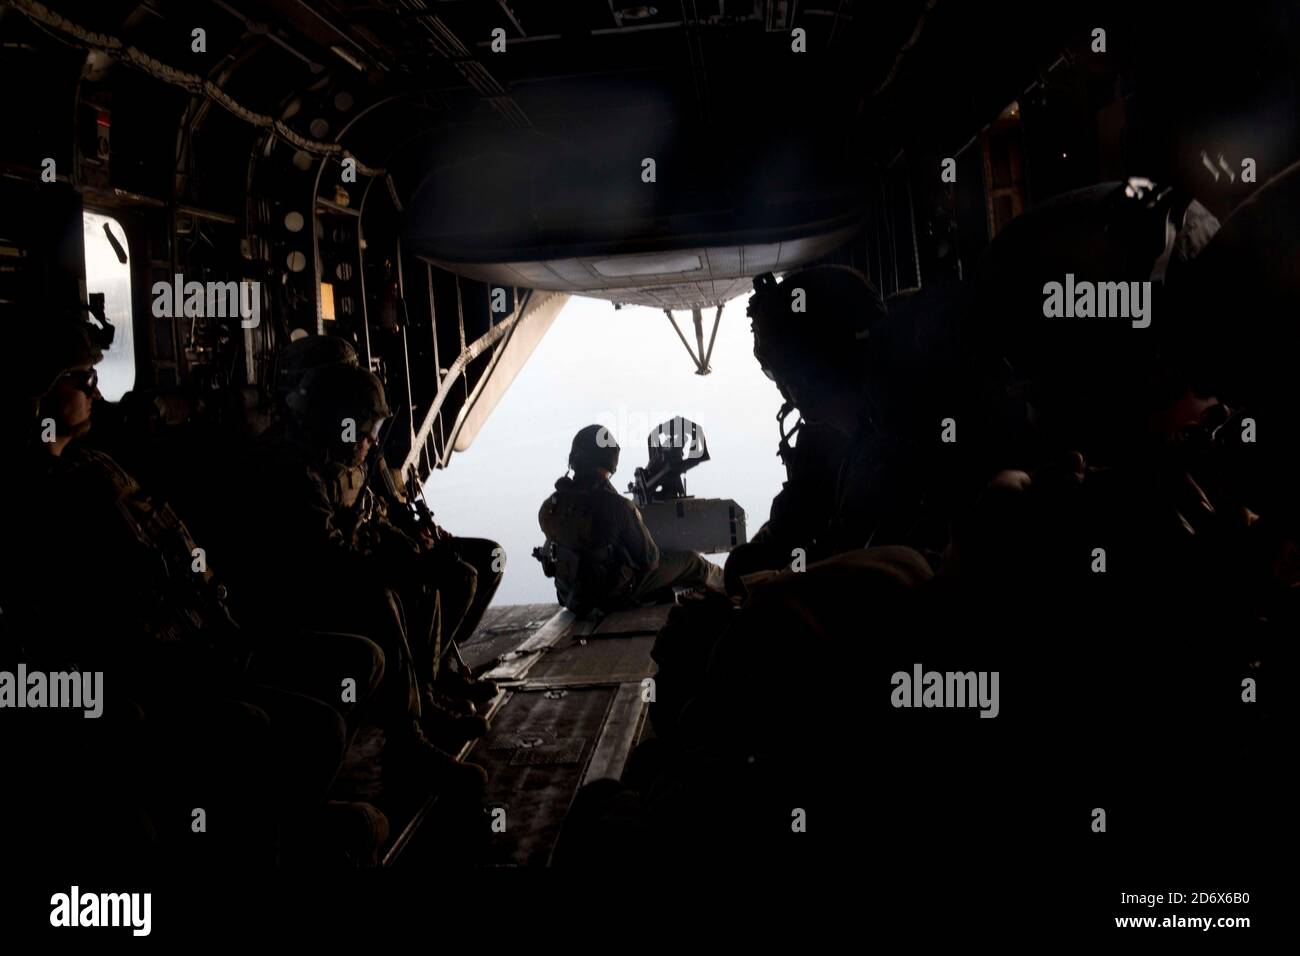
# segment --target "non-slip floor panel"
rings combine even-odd
[[[483,829],[475,838],[474,863],[486,866],[543,866],[548,863],[572,803],[583,782],[594,777],[618,777],[645,721],[641,681],[656,672],[649,654],[670,607],[660,606],[617,612],[597,621],[580,621],[541,605],[493,608],[463,653],[476,666],[497,660],[496,679],[510,682],[492,717],[489,734],[475,743],[464,759],[482,765],[489,774]],[[433,859],[443,855],[439,843],[448,839],[435,812],[430,824],[418,823],[407,858]],[[540,626],[542,612],[552,610],[550,618]]]
[[[584,641],[566,639],[550,651],[529,672],[526,679],[530,683],[601,681],[610,682],[622,682],[641,679],[654,673],[655,665],[649,657],[655,638],[651,636],[599,639],[589,638]]]
[[[491,774],[487,797],[488,805],[505,809],[504,833],[492,833],[486,864],[545,865],[583,775],[585,764],[600,733],[615,688],[567,690],[558,694],[528,693],[514,695],[497,714],[491,734],[477,745],[468,759],[486,766]]]

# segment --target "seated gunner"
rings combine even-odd
[[[591,424],[578,432],[573,441],[568,463],[574,474],[557,480],[554,493],[543,503],[538,517],[554,557],[553,571],[559,603],[583,616],[594,608],[605,612],[635,604],[652,602],[672,588],[721,587],[723,570],[693,551],[660,550],[633,503],[618,493],[608,479],[617,469],[620,448],[606,427]]]

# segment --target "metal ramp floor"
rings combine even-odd
[[[669,604],[615,612],[596,622],[576,620],[571,612],[562,609],[514,649],[499,656],[497,665],[485,675],[504,687],[489,712],[490,730],[486,737],[467,745],[461,757],[484,766],[490,777],[485,800],[489,810],[484,823],[490,834],[480,846],[476,862],[488,866],[545,866],[550,860],[572,801],[580,788],[595,779],[620,778],[630,752],[642,735],[648,708],[642,682],[656,671],[649,654],[670,610]],[[420,856],[407,848],[419,843],[418,835],[435,802],[431,801],[392,843],[384,863],[391,864],[401,855]]]

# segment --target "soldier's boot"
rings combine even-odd
[[[499,686],[490,680],[477,679],[453,668],[444,668],[440,673],[438,679],[438,689],[447,696],[465,700],[478,707],[488,705],[499,693]]]
[[[297,815],[283,826],[281,836],[281,862],[296,866],[372,866],[377,865],[378,851],[388,839],[389,829],[388,818],[370,803],[335,800],[330,800],[308,813]]]
[[[410,785],[422,790],[440,793],[453,793],[459,796],[480,796],[485,788],[488,778],[486,770],[477,764],[461,761],[433,744],[425,735],[417,721],[388,737],[383,758],[386,767],[391,766],[398,785]]]
[[[350,865],[367,867],[377,865],[379,851],[389,837],[389,821],[381,811],[369,803],[344,801],[327,801],[323,831],[324,838],[341,853]]]
[[[469,712],[435,690],[427,689],[424,695],[421,706],[421,727],[428,736],[434,740],[456,748],[471,740],[484,736],[488,731],[487,721],[482,716],[472,713],[472,704]]]
[[[426,687],[423,699],[427,702],[432,701],[438,706],[455,714],[468,715],[472,716],[480,712],[473,702],[463,697],[459,697],[447,692],[445,685],[439,679]]]

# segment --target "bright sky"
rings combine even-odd
[[[609,426],[623,450],[613,484],[624,492],[636,467],[646,465],[646,437],[652,427],[679,414],[702,426],[711,458],[686,474],[687,493],[697,497],[734,498],[745,511],[750,535],[766,521],[771,501],[786,477],[776,451],[779,436],[774,418],[781,397],[755,361],[744,297],[725,307],[711,362],[712,374],[700,377],[663,312],[635,306],[616,310],[608,301],[571,297],[468,451],[454,455],[447,470],[433,472],[425,493],[439,523],[454,534],[495,539],[506,549],[508,567],[494,604],[554,602],[554,587],[530,552],[544,541],[536,513],[564,471],[573,434],[592,423]],[[675,314],[679,325],[694,346],[692,319],[689,312]],[[711,329],[713,310],[705,311],[705,342]]]
[[[117,401],[134,386],[135,368],[131,306],[130,255],[124,230],[116,219],[86,211],[83,215],[83,232],[87,294],[101,292],[105,294],[105,315],[115,329],[113,344],[97,367],[100,391],[108,401]],[[121,263],[104,233],[106,223],[128,254],[128,263]]]

